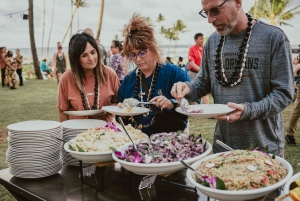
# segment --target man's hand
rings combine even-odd
[[[171,94],[175,99],[180,100],[183,98],[184,98],[184,96],[190,92],[190,88],[189,87],[186,83],[182,82],[178,82],[174,84],[171,90]]]
[[[221,115],[214,117],[216,119],[229,122],[230,123],[234,122],[240,119],[241,116],[244,110],[244,105],[240,104],[238,104],[230,102],[226,105],[229,107],[235,109],[234,111],[229,114],[225,115]]]

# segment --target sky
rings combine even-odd
[[[106,0],[105,3],[102,29],[100,39],[101,43],[106,47],[110,47],[111,42],[117,34],[122,41],[121,30],[124,25],[128,23],[133,13],[136,12],[150,18],[155,26],[157,33],[161,26],[170,27],[179,19],[183,20],[187,27],[188,31],[179,35],[178,45],[194,45],[193,35],[200,32],[207,36],[215,31],[214,27],[207,22],[207,19],[202,18],[198,13],[201,9],[201,0],[110,0]],[[30,44],[28,20],[23,20],[21,14],[15,15],[6,15],[14,12],[23,11],[28,9],[28,0],[0,0],[0,46],[5,46],[9,49],[14,48],[29,48]],[[71,0],[55,0],[54,20],[50,42],[50,47],[55,47],[57,41],[62,41],[63,37],[67,30],[71,17]],[[79,25],[77,13],[74,18],[72,31],[73,35],[78,30],[82,30],[88,27],[92,29],[96,34],[98,22],[100,5],[100,0],[86,0],[88,6],[79,9]],[[34,23],[36,47],[42,47],[43,19],[44,0],[33,0],[34,4]],[[283,26],[281,27],[288,37],[293,46],[300,45],[300,39],[299,35],[300,31],[300,15],[288,22],[294,26],[294,28]],[[51,23],[53,0],[45,0],[46,9],[45,22],[45,30],[43,46],[47,47]],[[243,8],[246,13],[254,4],[254,0],[243,0]],[[161,45],[168,45],[168,41],[158,34],[156,36]],[[156,22],[157,17],[161,12],[166,20],[160,23]],[[62,46],[67,46],[70,38],[70,33]],[[292,6],[300,4],[300,0],[293,0]]]

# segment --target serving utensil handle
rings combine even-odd
[[[136,151],[137,151],[137,148],[135,144],[131,138],[125,127],[125,126],[121,117],[118,117],[119,121],[121,124],[121,125],[123,128],[125,132],[131,141]]]
[[[221,141],[220,140],[216,140],[216,143],[226,149],[230,151],[233,151],[234,149],[230,147]]]

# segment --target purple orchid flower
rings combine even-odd
[[[121,131],[113,122],[109,122],[104,125],[100,127],[100,129],[104,129],[109,128],[113,129],[115,132],[121,132]]]
[[[138,152],[136,152],[135,151],[134,156],[131,161],[134,163],[142,163],[142,157],[139,156]]]
[[[120,159],[125,160],[126,158],[127,157],[123,156],[121,152],[117,151],[115,151],[115,155]]]
[[[269,156],[270,155],[262,150],[257,150],[260,148],[258,147],[255,148],[251,151],[255,151],[253,152],[258,151],[265,155],[265,156]]]
[[[204,179],[210,184],[210,188],[212,188],[216,189],[216,177],[213,177],[209,178]]]

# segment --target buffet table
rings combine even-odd
[[[0,170],[0,182],[17,200],[28,201],[26,200],[34,201],[38,200],[61,201],[71,200],[74,201],[105,200],[144,200],[183,200],[187,201],[192,200],[204,201],[213,200],[208,198],[199,191],[194,189],[188,182],[186,178],[186,170],[179,171],[168,176],[157,176],[154,185],[150,188],[146,188],[139,191],[138,188],[141,180],[144,176],[134,174],[125,170],[117,163],[97,168],[95,174],[90,177],[84,177],[84,181],[85,183],[82,183],[79,177],[79,167],[71,166],[63,166],[62,170],[56,174],[48,177],[36,179],[24,179],[15,177],[9,173],[9,169]],[[266,198],[255,199],[258,201],[274,200],[277,196],[277,192],[274,192]],[[186,188],[177,184],[191,186],[191,188]],[[97,189],[85,184],[86,183],[99,188]]]

